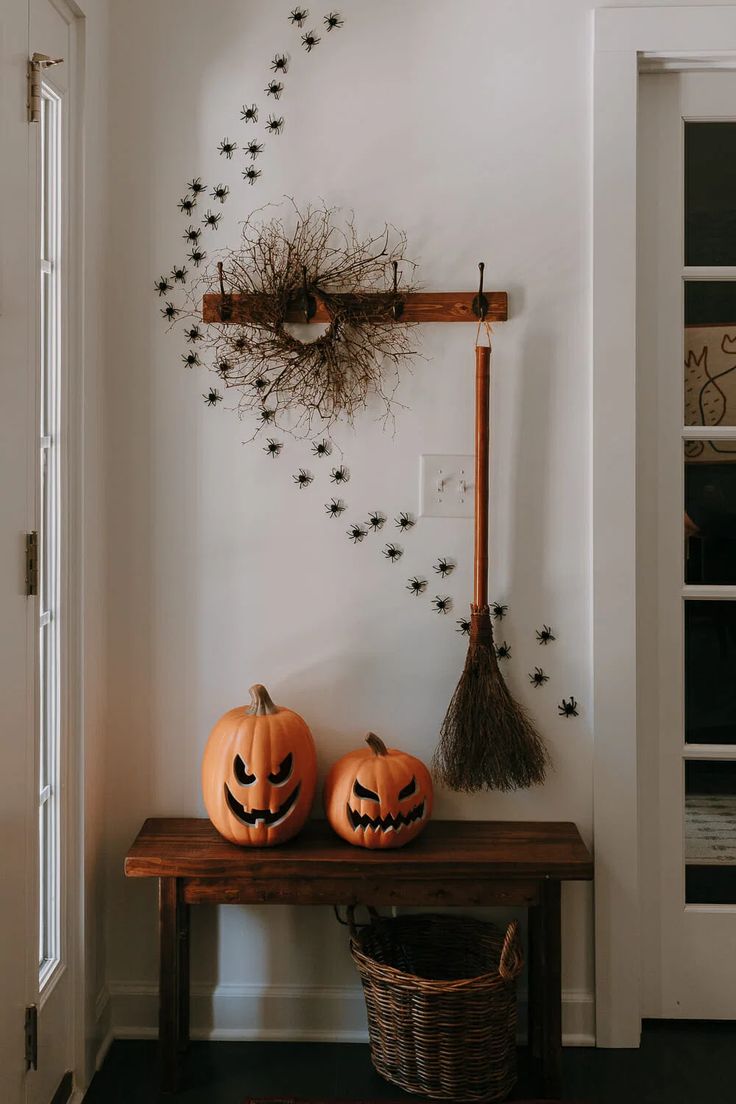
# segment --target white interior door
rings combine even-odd
[[[639,317],[638,530],[641,828],[644,917],[643,1010],[646,1017],[736,1019],[736,72],[649,74],[641,79],[639,147]]]
[[[72,244],[70,234],[71,139],[74,131],[75,16],[62,0],[16,0],[1,7],[0,36],[2,55],[2,94],[0,98],[1,168],[5,214],[0,255],[0,337],[4,398],[0,408],[0,480],[2,511],[0,530],[0,678],[3,736],[0,746],[0,799],[4,849],[0,943],[2,958],[2,998],[0,1002],[0,1099],[11,1104],[48,1104],[62,1086],[70,1087],[74,1069],[78,1002],[74,922],[77,858],[74,842],[75,786],[68,767],[75,739],[69,665],[72,650],[73,596],[68,585],[70,527],[68,450]],[[64,60],[40,73],[40,119],[28,121],[27,61],[34,52]],[[38,574],[35,593],[29,593],[25,549],[27,533],[36,533]],[[33,1062],[23,1033],[29,1008],[34,1014],[37,1044]]]

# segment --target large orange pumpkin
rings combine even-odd
[[[243,846],[269,846],[285,842],[298,833],[308,818],[315,793],[317,773],[316,750],[310,730],[301,716],[285,707],[275,705],[264,686],[257,684],[250,688],[251,704],[228,711],[214,726],[207,742],[202,763],[202,779],[204,802],[209,816],[217,830],[228,840]]]
[[[368,848],[396,848],[406,845],[423,830],[431,813],[433,797],[432,783],[428,768],[418,759],[397,749],[388,749],[379,737],[371,732],[366,738],[367,748],[354,751],[337,761],[329,771],[324,788],[324,802],[327,818],[335,832],[350,843]]]

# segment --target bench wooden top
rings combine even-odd
[[[297,838],[280,846],[268,848],[241,848],[222,839],[208,819],[186,818],[153,818],[147,819],[125,858],[125,874],[130,877],[225,878],[288,878],[362,876],[379,877],[471,879],[475,878],[589,880],[593,878],[593,862],[575,824],[567,822],[489,821],[430,821],[422,835],[402,850],[370,850],[349,845],[333,833],[326,821],[310,821]]]

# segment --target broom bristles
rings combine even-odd
[[[480,610],[472,609],[471,639],[464,669],[452,698],[440,731],[440,737],[433,761],[433,770],[438,780],[452,790],[471,793],[486,789],[510,791],[542,784],[550,759],[544,743],[524,708],[513,698],[499,669],[492,638],[490,616],[486,608]]]

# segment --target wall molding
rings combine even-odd
[[[224,983],[213,985],[198,983],[191,986],[191,1034],[193,1039],[219,1041],[315,1041],[365,1043],[368,1039],[362,988],[353,986],[320,986],[264,985],[256,983]],[[158,986],[149,982],[111,982],[108,987],[111,1012],[111,1028],[99,1052],[103,1058],[112,1038],[127,1039],[156,1038],[158,1029]],[[563,1043],[567,1046],[595,1046],[595,999],[592,991],[570,990],[562,992]],[[521,993],[519,1003],[521,1038],[525,1037],[526,997]]]

